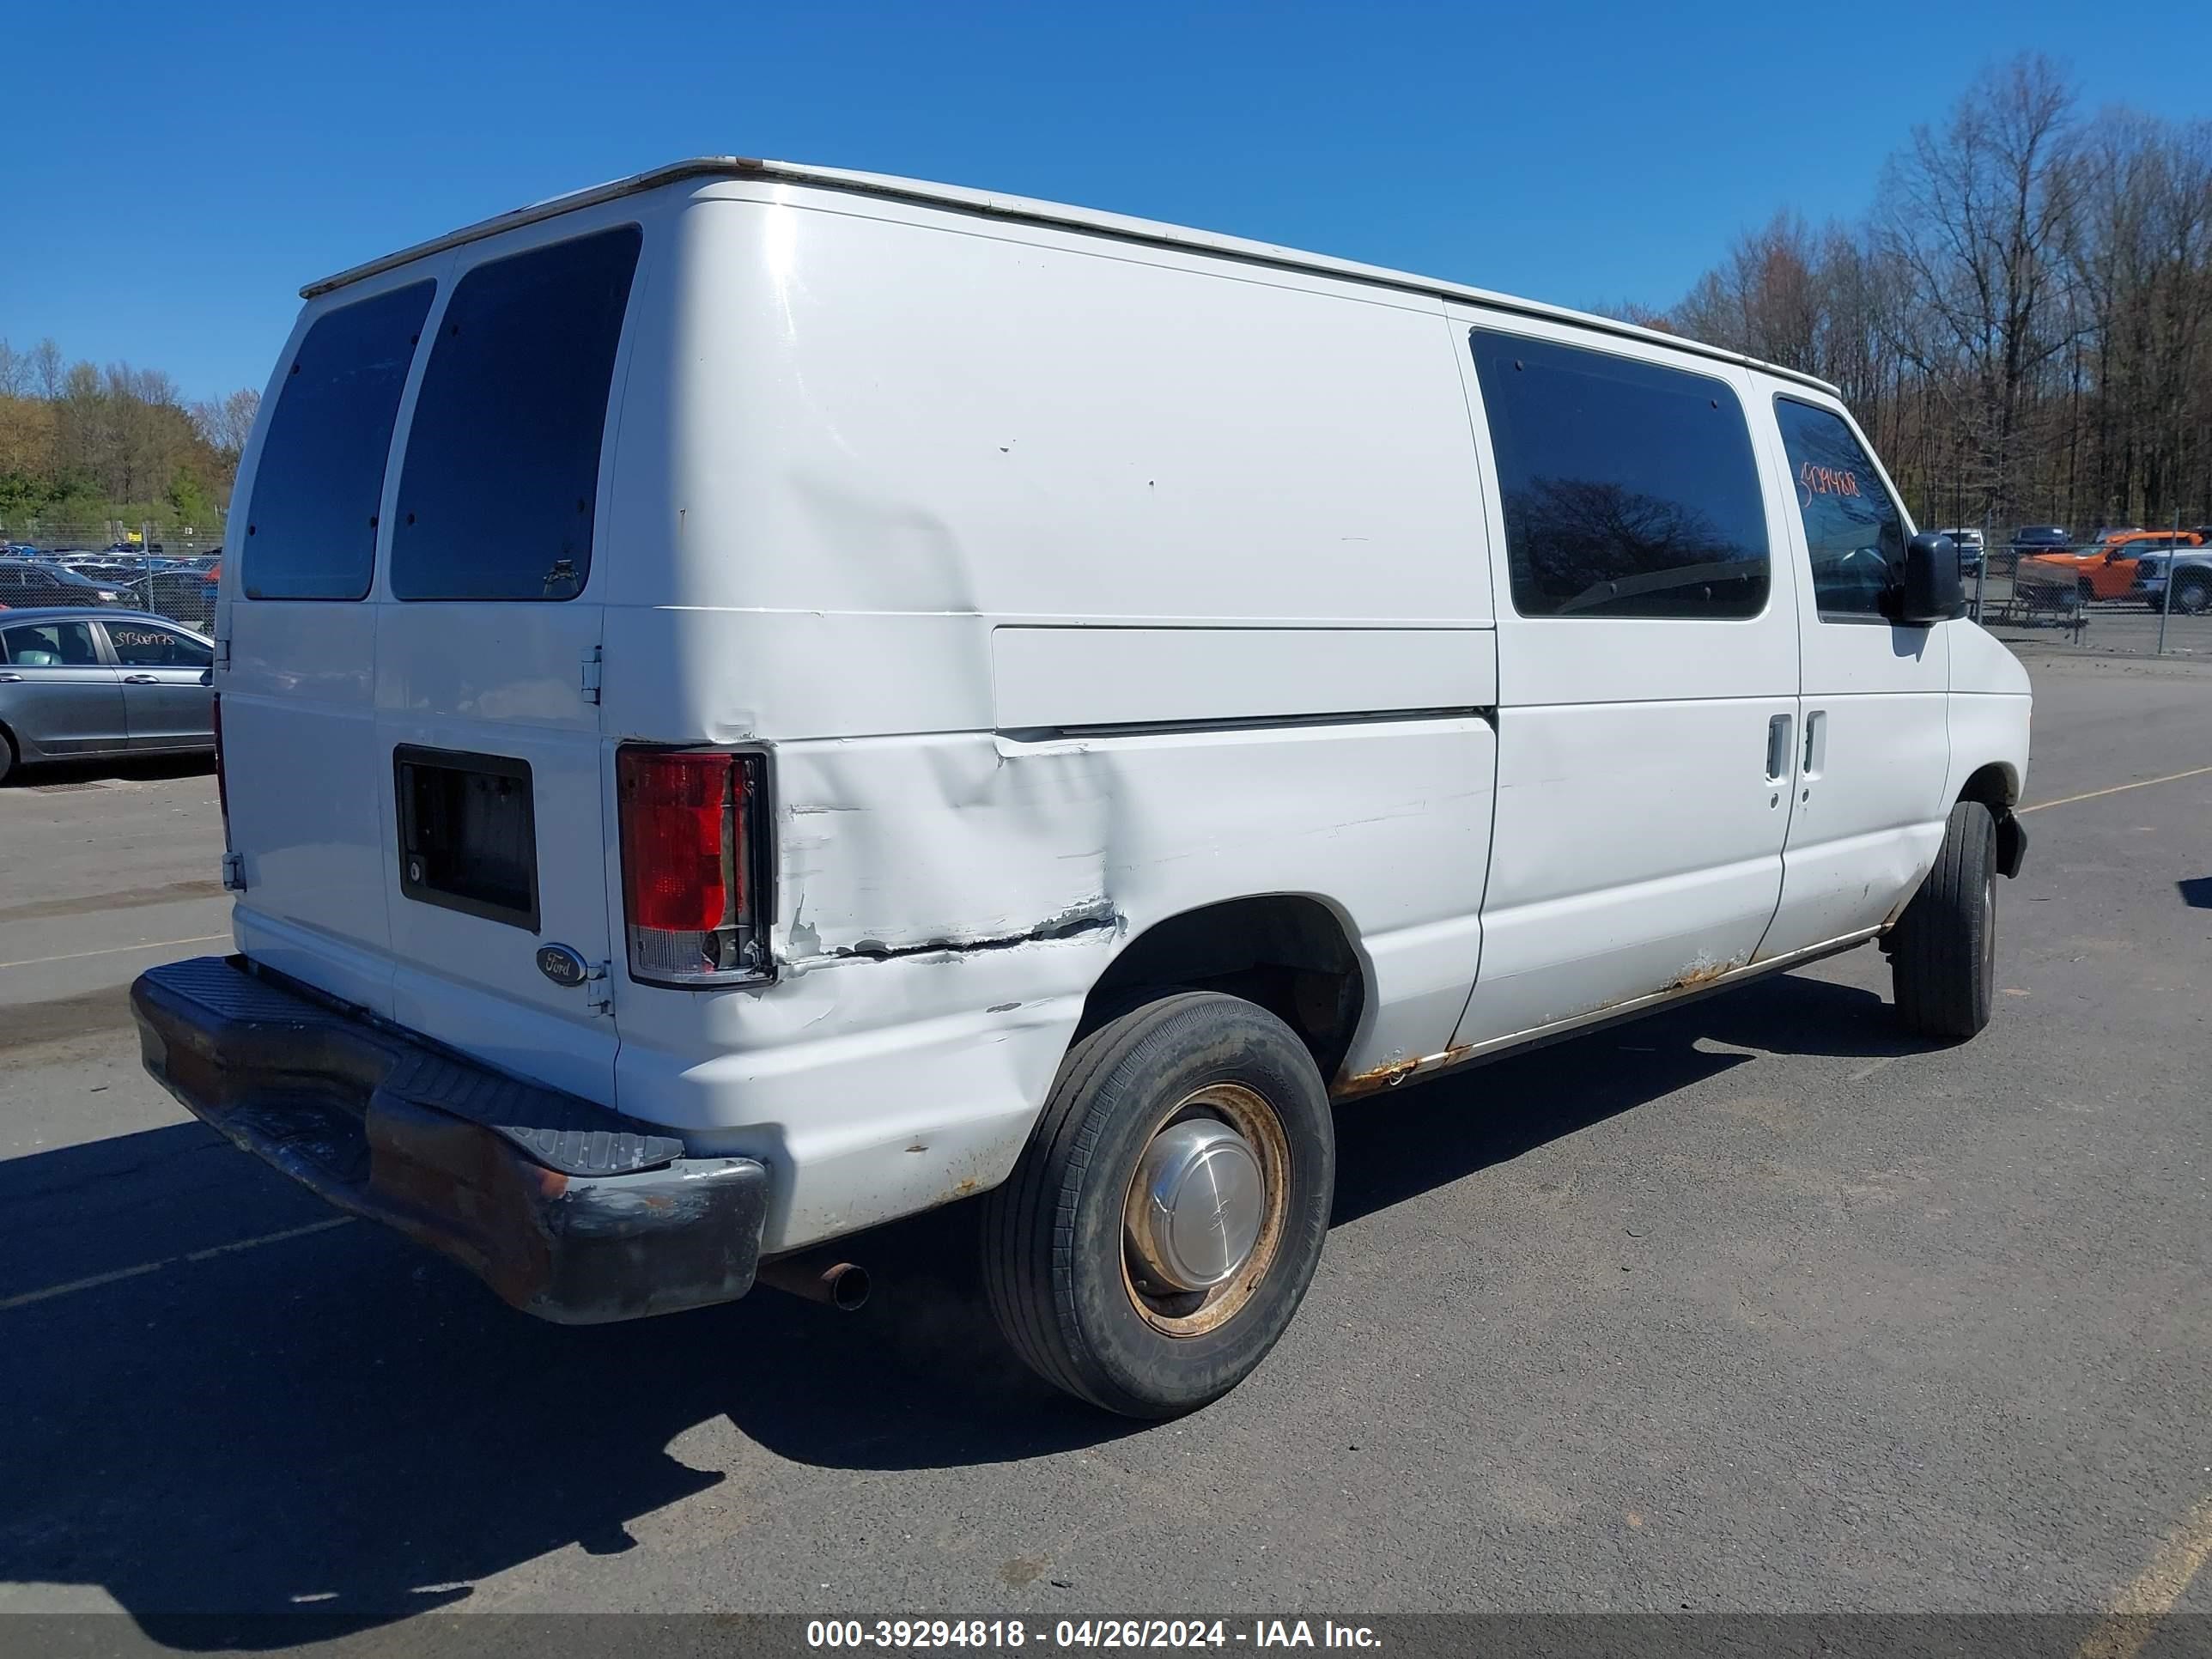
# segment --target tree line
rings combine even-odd
[[[1986,69],[1940,125],[1917,127],[1882,171],[1871,210],[1862,222],[1813,228],[1789,211],[1742,238],[1668,311],[1624,307],[1621,315],[1820,376],[1840,388],[1918,517],[1929,525],[2057,523],[2083,538],[2100,525],[2212,521],[2212,121],[2179,122],[2121,108],[2087,114],[2059,65],[2030,53]]]
[[[216,531],[258,405],[259,393],[246,388],[222,398],[188,404],[168,374],[119,362],[104,367],[66,360],[56,343],[48,338],[25,350],[0,339],[0,524],[12,538],[31,539],[42,526],[151,522],[166,530]]]

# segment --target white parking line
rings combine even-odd
[[[161,949],[228,939],[232,936],[226,933],[162,941],[155,941],[1,963],[0,969],[20,968],[137,951]]]
[[[271,1243],[319,1233],[351,1224],[355,1218],[343,1216],[203,1249],[179,1256],[140,1264],[0,1299],[0,1313],[63,1296],[89,1290],[179,1265],[198,1262]]]
[[[2204,775],[2212,772],[2212,766],[2203,766],[2161,776],[2083,793],[2017,809],[2022,813],[2033,811]]]
[[[2104,1620],[2077,1650],[2077,1659],[2133,1659],[2155,1631],[2160,1620],[2171,1613],[2212,1553],[2212,1498],[2200,1502],[2167,1537],[2144,1571],[2114,1598]]]

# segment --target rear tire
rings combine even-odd
[[[15,768],[17,757],[12,736],[3,726],[0,726],[0,784],[5,783]]]
[[[1896,1007],[1907,1029],[1923,1036],[1963,1041],[1978,1034],[1989,1022],[1993,991],[1996,865],[1995,822],[1987,807],[1977,801],[1961,801],[1953,807],[1935,866],[1905,911],[1893,933],[1891,957]]]
[[[1071,1047],[1014,1176],[984,1200],[982,1279],[994,1317],[1014,1350],[1046,1381],[1109,1412],[1149,1419],[1182,1414],[1224,1395],[1259,1364],[1287,1327],[1309,1286],[1326,1237],[1335,1174],[1333,1123],[1322,1078],[1305,1045],[1278,1018],[1250,1002],[1213,993],[1182,992],[1159,997],[1103,1024]],[[1146,1210],[1163,1151],[1198,1140],[1223,1145],[1223,1126],[1234,1132],[1225,1167],[1181,1188],[1196,1212]],[[1145,1224],[1147,1214],[1175,1214],[1170,1243],[1221,1244],[1220,1280],[1204,1289],[1177,1289],[1173,1276],[1205,1277],[1172,1248],[1164,1275],[1159,1227]],[[1237,1248],[1245,1222],[1251,1242]]]

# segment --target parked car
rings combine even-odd
[[[145,574],[145,565],[104,559],[98,561],[78,562],[54,567],[81,579],[102,586],[119,588]]]
[[[1942,530],[1936,533],[1951,537],[1954,545],[1962,573],[1971,574],[1979,571],[1984,556],[1984,538],[1982,530],[1973,527],[1956,527]]]
[[[11,609],[0,620],[0,780],[18,766],[64,758],[211,749],[214,744],[211,641],[202,634],[149,613],[108,610],[88,614],[81,608]]]
[[[2202,615],[2212,610],[2212,545],[2191,550],[2146,552],[2136,559],[2135,585],[2131,596],[2141,599],[2154,611],[2168,609],[2165,589],[2170,578],[2173,585],[2170,610],[2176,615]]]
[[[192,569],[156,570],[150,578],[141,575],[125,585],[131,603],[141,608],[202,627],[212,627],[216,616],[216,585],[213,578]]]
[[[2060,550],[2070,545],[2070,538],[2063,526],[2021,526],[2015,530],[2008,545],[2015,555]]]
[[[2142,552],[2202,544],[2195,532],[2125,531],[2107,537],[2101,544],[2075,550],[2036,555],[2021,560],[2015,570],[2015,592],[2031,605],[2060,606],[2094,600],[2123,599],[2136,597],[2136,560]]]
[[[120,603],[121,591],[111,584],[99,582],[60,567],[33,561],[9,558],[0,560],[0,599],[14,606],[102,605]]]
[[[726,160],[688,164],[542,204],[310,287],[237,488],[255,532],[226,563],[217,684],[236,951],[146,973],[133,989],[148,1069],[194,1113],[340,1205],[453,1255],[518,1307],[565,1322],[627,1318],[738,1297],[759,1281],[851,1301],[860,1229],[977,1194],[987,1296],[1014,1350],[1060,1388],[1138,1417],[1186,1412],[1236,1385],[1285,1330],[1318,1266],[1333,1208],[1333,1104],[1886,939],[1905,1025],[1955,1041],[1990,1018],[1997,878],[2020,870],[2031,689],[2015,657],[1963,617],[1955,552],[1914,527],[1833,387],[1607,319],[1192,230],[874,176]]]

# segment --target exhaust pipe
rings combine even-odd
[[[830,1260],[820,1255],[799,1255],[763,1262],[757,1268],[756,1281],[803,1298],[848,1312],[856,1311],[866,1304],[872,1289],[867,1271],[849,1261]]]

